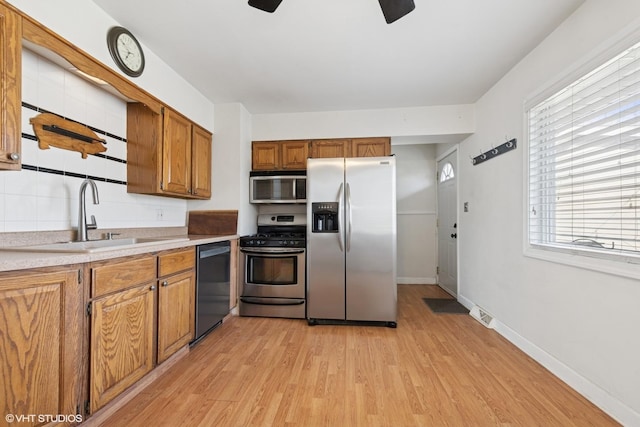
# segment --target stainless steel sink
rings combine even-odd
[[[123,249],[128,246],[135,247],[164,243],[168,243],[188,240],[188,237],[178,237],[156,238],[131,238],[113,239],[65,242],[26,246],[0,248],[0,250],[35,252],[55,252],[78,253],[87,253]]]

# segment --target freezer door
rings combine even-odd
[[[396,186],[395,157],[347,158],[345,172],[346,260],[346,319],[357,321],[374,321],[395,322],[397,317],[396,261]]]
[[[307,319],[345,319],[345,263],[344,240],[344,206],[343,202],[344,186],[344,158],[330,158],[328,159],[308,159],[307,166]],[[312,219],[312,207],[314,203],[329,202],[339,202],[339,233],[313,232]]]

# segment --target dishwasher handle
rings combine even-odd
[[[222,247],[217,247],[205,250],[203,250],[199,251],[199,259],[207,258],[227,253],[230,253],[230,247],[228,246],[224,246]]]

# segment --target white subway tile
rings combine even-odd
[[[35,230],[35,225],[37,218],[37,196],[30,196],[10,194],[5,194],[5,221],[10,222],[22,221],[25,222],[32,222]]]
[[[4,172],[5,178],[4,190],[5,194],[15,196],[37,196],[37,172],[26,170],[17,171]]]

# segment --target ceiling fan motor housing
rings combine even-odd
[[[409,13],[415,9],[415,5],[413,0],[378,0],[387,24],[394,22]],[[249,0],[248,4],[253,7],[270,13],[274,12],[283,0]]]

